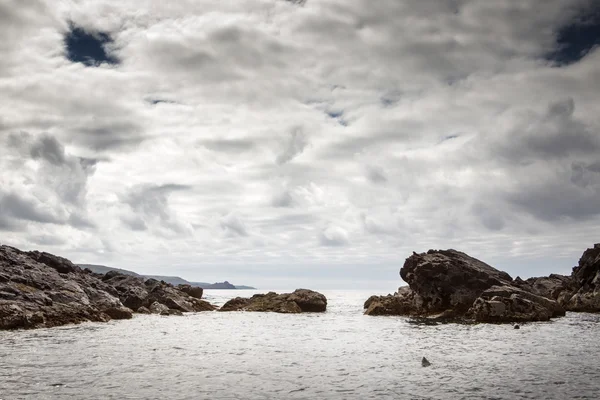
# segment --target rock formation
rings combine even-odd
[[[243,311],[266,312],[289,313],[316,312],[326,312],[327,300],[324,295],[314,291],[306,289],[298,289],[292,293],[280,294],[273,292],[265,294],[258,294],[248,298],[237,297],[224,304],[219,311]]]
[[[400,288],[396,294],[385,296],[373,296],[365,302],[366,315],[400,315],[447,320],[470,320],[478,322],[544,321],[557,316],[564,315],[564,310],[557,301],[526,290],[514,284],[512,278],[506,273],[498,270],[476,259],[456,250],[431,250],[426,253],[414,254],[407,259],[400,271],[400,275],[410,286]]]
[[[179,312],[214,310],[213,306],[198,298],[199,292],[189,294],[163,282],[124,275],[114,271],[102,275],[83,270],[66,259],[48,253],[38,252],[24,252],[12,247],[2,245],[0,249],[0,329],[49,327],[88,321],[108,321],[112,319],[130,319],[134,311],[145,313],[152,311],[152,304],[162,305],[161,314],[175,314]]]
[[[565,307],[570,311],[600,312],[600,243],[594,245],[594,247],[586,250],[583,254],[579,261],[578,266],[574,267],[571,277],[575,289],[572,296],[566,301]]]

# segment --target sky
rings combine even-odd
[[[394,290],[402,283],[397,272],[411,253],[454,247],[517,277],[569,273],[585,249],[600,241],[600,6],[595,0],[310,0],[180,1],[144,0],[0,0],[0,242],[26,250],[38,249],[67,257],[75,262],[101,264],[149,274],[177,275],[192,281],[227,281],[264,288],[287,287]]]

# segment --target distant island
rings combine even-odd
[[[195,287],[199,287],[203,289],[219,289],[256,290],[256,288],[254,287],[242,285],[233,285],[227,281],[214,283],[200,282],[191,282],[177,276],[147,275],[142,275],[135,272],[123,269],[109,267],[101,265],[87,264],[77,264],[80,268],[84,269],[86,268],[95,273],[104,274],[110,271],[115,271],[127,275],[150,279],[154,279],[175,285],[189,285]]]

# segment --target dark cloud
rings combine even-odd
[[[199,144],[211,150],[216,151],[227,153],[238,153],[247,151],[252,150],[255,146],[255,141],[248,139],[215,139],[213,140],[205,140],[199,141]]]
[[[95,119],[93,124],[82,126],[77,126],[71,129],[77,141],[95,150],[103,150],[132,149],[147,139],[143,132],[142,126],[136,122],[115,118],[104,118],[103,120]]]
[[[492,231],[498,231],[503,229],[505,225],[504,217],[500,214],[496,207],[487,205],[482,203],[476,203],[471,209],[473,213],[479,220],[483,226]]]
[[[181,223],[169,205],[169,197],[174,192],[192,190],[191,186],[176,184],[163,184],[161,185],[151,184],[139,185],[131,189],[126,195],[122,197],[123,201],[128,204],[133,214],[121,217],[121,221],[131,229],[139,231],[148,229],[148,227],[156,223],[160,226],[178,234],[183,234],[187,232],[185,224]]]
[[[19,220],[34,221],[32,222],[61,224],[64,223],[64,219],[59,218],[49,210],[44,208],[41,202],[37,202],[32,199],[26,199],[15,193],[0,193],[0,214]]]
[[[42,135],[31,145],[30,153],[33,159],[43,159],[55,165],[59,166],[65,164],[65,151],[63,146],[53,136],[47,135]]]
[[[289,162],[300,154],[304,151],[308,144],[308,139],[302,128],[297,127],[297,128],[292,129],[286,142],[283,152],[278,155],[276,159],[276,163],[280,165],[284,164]]]
[[[571,156],[600,153],[600,136],[584,123],[574,117],[575,102],[572,98],[550,104],[546,114],[536,119],[523,121],[506,137],[505,142],[498,145],[497,140],[490,151],[500,154],[510,160],[521,162],[530,162],[536,159],[563,158]]]
[[[570,182],[568,179],[562,180],[558,177],[552,177],[552,180],[535,182],[524,182],[511,193],[506,195],[509,202],[519,207],[523,210],[541,220],[552,222],[559,221],[566,218],[574,220],[581,221],[600,215],[600,184],[592,187],[583,188]]]
[[[277,193],[273,196],[272,201],[271,203],[273,207],[287,208],[294,207],[295,203],[294,199],[292,195],[289,190],[284,190],[278,193]]]
[[[387,178],[384,170],[379,166],[371,165],[367,165],[366,168],[366,175],[368,180],[372,183],[378,184],[379,183],[383,183],[387,182]]]

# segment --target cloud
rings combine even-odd
[[[302,153],[308,144],[308,140],[302,128],[296,127],[291,130],[290,135],[285,144],[282,152],[278,155],[276,159],[276,163],[281,165],[289,162]]]
[[[169,207],[169,197],[175,192],[185,192],[190,191],[192,187],[185,185],[171,183],[162,185],[152,184],[138,185],[130,189],[122,198],[123,202],[129,206],[132,213],[123,215],[120,220],[129,228],[136,231],[142,231],[148,229],[148,226],[156,226],[179,235],[185,235],[190,234],[192,230],[190,226],[184,222],[180,220],[176,213]]]
[[[316,274],[344,281],[346,271],[355,271],[357,280],[397,283],[398,260],[416,250],[455,247],[522,275],[545,272],[568,272],[600,224],[600,141],[599,132],[600,50],[594,46],[595,19],[585,17],[597,8],[591,0],[471,1],[274,1],[250,0],[239,3],[216,1],[153,2],[152,7],[115,0],[58,1],[0,1],[0,226],[9,241],[24,248],[45,247],[66,257],[200,280],[258,276],[266,285],[273,273],[296,277],[293,284],[314,284]],[[78,38],[83,47],[71,46],[64,38]],[[545,265],[548,271],[537,271],[530,265]]]
[[[227,236],[234,236],[232,237],[241,236],[248,236],[247,230],[245,226],[239,217],[234,213],[230,213],[220,218],[220,224],[221,228]]]
[[[376,184],[378,183],[382,183],[387,182],[387,178],[386,178],[384,170],[379,166],[373,166],[370,165],[366,166],[366,173],[367,179],[371,182]]]
[[[348,232],[344,229],[340,227],[334,226],[330,226],[325,229],[320,233],[319,238],[319,243],[323,246],[334,246],[332,247],[340,246],[344,246],[349,243]]]

